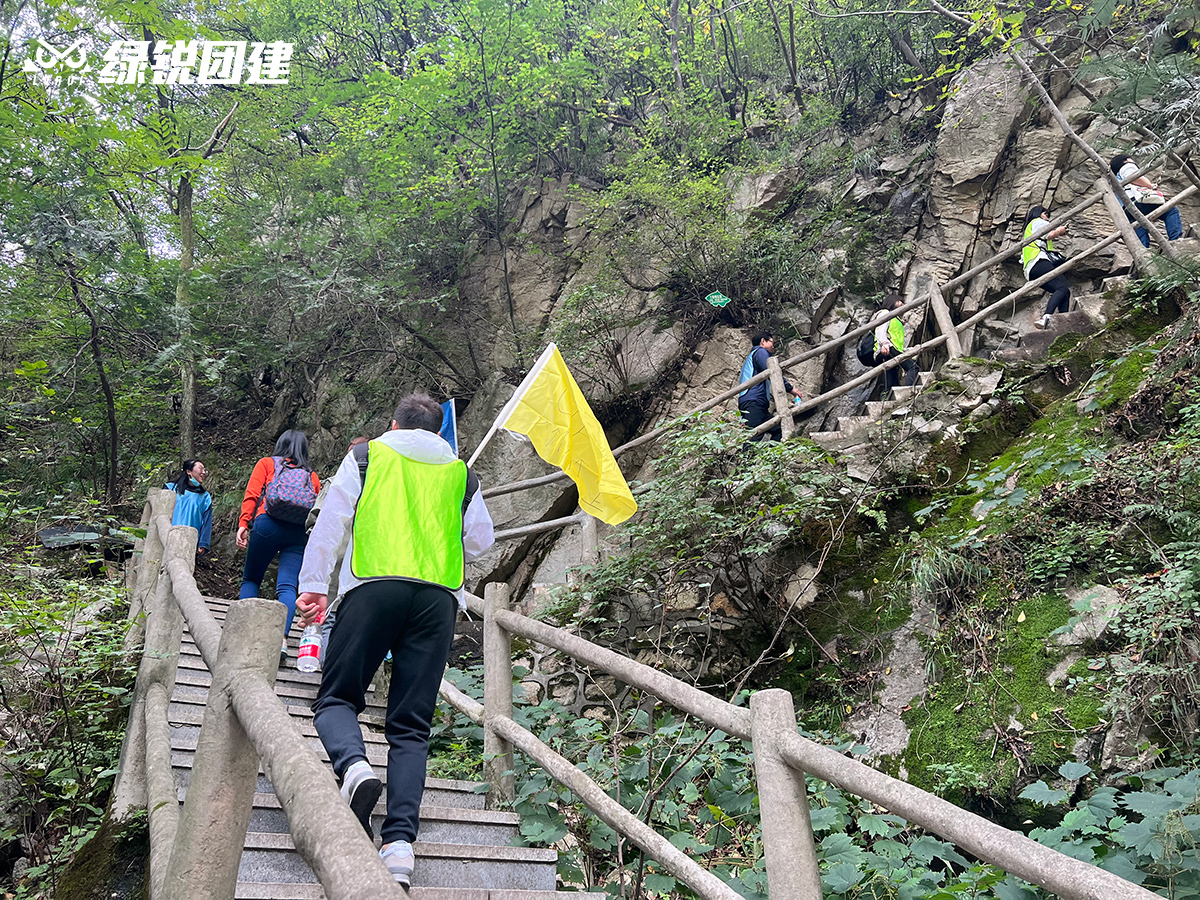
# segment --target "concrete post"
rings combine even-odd
[[[233,602],[228,611],[198,741],[190,781],[163,887],[163,897],[169,900],[189,900],[195,896],[223,900],[234,897],[243,845],[252,810],[260,758],[232,709],[232,684],[248,670],[264,674],[269,684],[274,682],[278,666],[278,642],[286,612],[278,602],[255,598]]]
[[[1150,256],[1150,251],[1142,245],[1136,234],[1134,227],[1129,221],[1124,211],[1121,200],[1117,197],[1107,178],[1102,177],[1096,180],[1096,187],[1102,192],[1104,204],[1112,218],[1115,225],[1132,256],[1135,269],[1145,272]]]
[[[170,732],[167,717],[169,700],[174,688],[183,627],[182,611],[171,595],[170,576],[159,579],[153,604],[146,612],[146,648],[137,679],[146,685],[145,723],[147,803],[150,811],[150,895],[153,900],[160,898],[178,826],[179,811],[171,764]],[[164,552],[165,560],[183,560],[189,575],[193,570],[198,534],[196,529],[185,526],[171,527]]]
[[[964,356],[956,325],[955,327],[950,311],[935,277],[930,280],[930,301],[940,332],[947,337],[946,345],[949,358],[954,359]]]
[[[489,805],[493,806],[503,802],[511,802],[515,797],[515,777],[512,773],[514,765],[512,746],[494,730],[489,721],[497,717],[511,718],[513,713],[513,685],[510,635],[495,622],[495,612],[509,609],[511,590],[506,583],[489,583],[485,589],[485,598],[483,634],[484,676],[484,730],[485,776],[492,786],[488,797]]]
[[[584,512],[581,527],[580,565],[597,565],[600,561],[599,545],[596,518]]]
[[[148,495],[149,516],[146,536],[143,541],[141,562],[136,583],[130,597],[129,619],[131,623],[124,642],[124,650],[131,651],[141,649],[145,634],[145,626],[140,617],[149,601],[154,595],[162,565],[164,549],[156,523],[158,518],[165,516],[169,519],[172,515],[177,498],[175,491],[153,490]]]
[[[750,699],[751,728],[769,891],[772,896],[806,900],[821,900],[823,893],[807,798],[804,773],[791,767],[779,753],[775,737],[786,732],[796,733],[795,713],[791,693],[780,689],[757,691]]]
[[[781,429],[781,439],[785,441],[789,439],[795,430],[794,420],[790,413],[790,405],[785,385],[783,372],[778,359],[774,357],[768,357],[768,370],[770,374],[770,387],[777,414],[781,417],[780,423]]]
[[[125,821],[138,810],[147,808],[145,701],[150,681],[144,674],[148,669],[147,655],[144,654],[136,681],[112,795],[111,814],[117,822]],[[154,604],[164,549],[154,520],[160,516],[171,516],[177,496],[171,491],[150,491],[149,502],[151,510],[147,533],[143,546],[143,556],[134,596],[143,598],[136,601],[131,598],[131,613],[135,602],[139,604],[138,617],[131,625],[125,641],[126,650],[141,649],[144,642],[145,627],[140,617],[147,603],[153,608],[160,608]],[[147,596],[145,592],[152,584],[156,590]]]

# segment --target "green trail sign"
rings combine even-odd
[[[705,298],[711,305],[718,308],[722,308],[731,302],[731,298],[718,291],[714,291]]]

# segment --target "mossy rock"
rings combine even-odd
[[[58,882],[55,900],[149,900],[149,837],[147,816],[142,813],[123,823],[116,823],[109,814],[99,829],[76,853]]]
[[[1049,594],[1016,602],[1000,616],[991,616],[998,624],[986,642],[986,655],[992,671],[966,666],[967,658],[961,653],[938,653],[942,676],[938,684],[932,686],[926,699],[901,717],[912,731],[912,739],[903,759],[912,784],[936,791],[940,776],[928,769],[931,764],[948,759],[982,777],[992,798],[1008,799],[1023,787],[1018,780],[1020,771],[1055,767],[1071,757],[1071,742],[1057,739],[1062,735],[1093,727],[1099,723],[1099,700],[1089,688],[1066,690],[1049,685],[1047,675],[1064,653],[1050,641],[1051,632],[1067,622],[1071,612],[1064,596]]]

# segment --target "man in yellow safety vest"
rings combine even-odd
[[[476,478],[438,433],[443,415],[440,405],[428,395],[412,394],[399,401],[389,431],[369,443],[366,454],[348,453],[330,484],[328,496],[308,542],[299,581],[298,611],[308,626],[326,611],[328,587],[343,536],[351,532],[338,580],[344,593],[326,651],[323,679],[313,706],[314,724],[342,786],[342,794],[370,836],[372,812],[383,784],[370,765],[357,717],[364,708],[366,688],[389,650],[394,658],[384,731],[388,740],[386,814],[383,821],[381,856],[397,883],[409,885],[414,866],[412,842],[416,839],[431,725],[438,690],[449,652],[457,613],[463,607],[464,561],[484,551],[494,543],[493,525]]]

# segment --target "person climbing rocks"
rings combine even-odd
[[[172,526],[183,525],[195,528],[199,533],[197,549],[197,557],[203,557],[208,551],[211,543],[212,523],[212,497],[203,484],[208,471],[199,459],[191,458],[183,461],[180,474],[172,481],[165,484],[163,489],[176,491],[177,497],[171,521]]]
[[[1033,207],[1026,216],[1022,239],[1038,238],[1022,248],[1022,265],[1027,280],[1033,281],[1048,273],[1063,263],[1066,259],[1054,249],[1053,239],[1067,234],[1067,226],[1063,225],[1051,230],[1049,226],[1050,219],[1048,211],[1041,205]],[[1042,290],[1049,295],[1044,314],[1035,324],[1039,329],[1047,328],[1052,314],[1069,312],[1070,303],[1070,284],[1061,273],[1042,285]]]
[[[1110,161],[1110,169],[1122,182],[1128,201],[1134,204],[1137,209],[1145,215],[1152,213],[1165,201],[1165,196],[1154,182],[1144,175],[1134,177],[1140,167],[1127,154],[1118,154]],[[1175,241],[1183,236],[1183,227],[1178,207],[1173,207],[1161,216],[1161,221],[1165,224],[1168,240]],[[1150,239],[1147,230],[1136,222],[1129,210],[1125,208],[1125,214],[1130,223],[1136,224],[1135,233],[1144,247],[1150,248]]]
[[[878,322],[874,332],[876,360],[877,365],[884,363],[894,355],[902,355],[906,346],[906,336],[902,317],[885,318],[891,313],[903,306],[904,302],[902,297],[896,294],[891,294],[886,297],[882,306],[873,319]],[[891,389],[898,386],[914,384],[918,375],[918,368],[915,360],[909,358],[881,373],[882,398],[886,399]]]
[[[494,544],[493,526],[477,479],[438,433],[442,423],[441,405],[425,394],[411,394],[398,403],[389,430],[368,444],[365,472],[352,451],[341,462],[305,551],[297,607],[306,626],[327,609],[330,579],[344,535],[350,535],[338,582],[344,592],[325,658],[323,678],[313,708],[313,722],[341,785],[341,792],[368,835],[372,836],[371,813],[382,790],[382,781],[370,766],[357,715],[365,708],[365,691],[388,650],[394,658],[385,723],[387,742],[387,798],[380,855],[396,882],[406,886],[411,882],[431,724],[440,683],[449,654],[457,612],[464,609],[464,563]]]
[[[738,396],[738,408],[746,427],[753,430],[771,418],[769,407],[770,388],[769,378],[740,392]],[[751,337],[752,348],[741,367],[739,383],[743,383],[758,374],[767,370],[769,357],[774,353],[774,337],[766,330],[753,333]],[[776,441],[782,440],[782,426],[776,425],[772,430],[750,437],[751,442],[766,438]],[[785,391],[799,403],[799,396],[790,382],[784,381]]]
[[[277,556],[279,560],[276,582],[276,597],[287,609],[281,655],[281,665],[287,658],[287,634],[295,617],[298,580],[307,539],[305,521],[321,489],[320,480],[309,464],[307,436],[302,430],[287,430],[277,439],[273,455],[259,459],[252,472],[243,498],[236,541],[238,546],[247,549],[239,598],[259,597],[261,581],[271,561]]]
[[[336,560],[331,573],[327,594],[331,598],[328,609],[321,623],[320,663],[323,667],[325,653],[330,633],[336,620],[336,610],[341,594],[339,588],[338,573],[349,542],[349,532],[347,531],[337,549]],[[331,482],[326,482],[322,487],[306,520],[306,529],[311,534],[328,494]],[[353,453],[356,446],[367,444],[370,439],[365,436],[357,436],[351,440],[347,448],[347,454]]]

